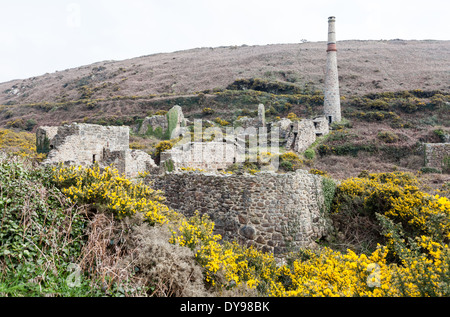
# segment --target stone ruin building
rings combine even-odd
[[[155,115],[150,117],[146,117],[141,124],[134,128],[134,132],[141,135],[151,135],[157,137],[161,139],[170,139],[174,135],[179,135],[184,133],[184,129],[187,125],[188,122],[185,118],[183,114],[181,106],[176,105],[169,110],[166,115]]]
[[[141,172],[157,167],[150,155],[142,151],[129,149],[129,127],[104,126],[89,124],[81,124],[73,123],[73,124],[56,127],[49,127],[43,126],[38,128],[36,132],[36,139],[37,151],[40,153],[49,153],[43,164],[52,164],[63,163],[67,165],[73,165],[90,166],[96,163],[101,167],[113,165],[117,168],[120,173],[132,178],[137,176]]]
[[[160,158],[161,162],[160,166],[164,169],[175,170],[182,168],[195,168],[210,171],[224,170],[238,162],[243,162],[243,155],[245,155],[245,138],[254,135],[260,135],[265,134],[266,139],[270,138],[272,130],[277,129],[279,133],[278,137],[281,144],[288,151],[293,151],[297,153],[302,153],[311,145],[315,142],[318,137],[329,133],[329,125],[326,117],[321,117],[310,119],[292,120],[285,118],[275,122],[266,122],[265,117],[265,108],[263,104],[258,105],[258,116],[254,118],[242,117],[235,122],[235,127],[232,134],[218,140],[216,137],[212,142],[179,142],[173,148],[162,153]],[[160,125],[152,126],[149,124],[152,122],[151,117],[145,120],[146,124],[145,131],[154,131]],[[160,124],[160,118],[159,118],[152,121]],[[182,114],[178,116],[183,117],[181,109],[177,110]],[[179,125],[177,131],[183,131]]]

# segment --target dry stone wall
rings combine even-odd
[[[447,166],[447,164],[450,165],[450,143],[426,143],[425,146],[425,166],[435,168],[440,170],[444,170],[445,172],[450,171],[450,166]]]
[[[267,252],[272,252],[277,256],[281,256],[289,251],[304,247],[314,247],[316,240],[327,234],[328,222],[323,210],[322,178],[302,170],[292,173],[283,174],[269,173],[258,173],[254,175],[244,174],[244,175],[190,172],[174,172],[152,179],[154,187],[164,191],[167,203],[170,207],[188,216],[192,215],[197,211],[202,214],[208,214],[215,223],[215,231],[228,241],[234,240],[244,245],[252,245]]]

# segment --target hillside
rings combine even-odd
[[[326,60],[326,43],[322,42],[258,46],[222,47],[216,48],[201,48],[170,53],[145,56],[122,61],[106,61],[22,80],[15,80],[0,84],[0,104],[25,104],[41,102],[60,102],[66,100],[77,100],[81,96],[80,87],[87,86],[94,89],[93,98],[105,98],[115,96],[144,96],[152,94],[172,93],[177,95],[218,88],[224,88],[238,78],[259,78],[285,81],[320,90],[323,88],[324,73]],[[389,41],[343,41],[338,43],[338,57],[341,91],[343,95],[358,95],[374,92],[418,89],[449,91],[450,57],[450,41],[413,41],[391,40]]]
[[[312,196],[323,202],[320,211],[332,224],[327,234],[316,240],[312,248],[292,249],[293,236],[300,235],[291,216],[286,218],[295,225],[286,227],[287,238],[280,237],[277,221],[270,244],[281,242],[291,251],[282,261],[250,244],[229,243],[214,232],[215,222],[202,212],[189,217],[169,207],[166,193],[155,190],[152,173],[131,181],[112,168],[65,166],[54,168],[38,164],[47,154],[37,152],[34,132],[38,126],[78,122],[141,127],[144,117],[164,112],[177,103],[189,120],[200,118],[208,120],[210,125],[229,126],[240,116],[254,117],[259,103],[266,105],[266,122],[275,122],[285,117],[300,120],[322,114],[323,104],[322,88],[326,55],[325,43],[207,48],[142,57],[118,62],[103,62],[33,78],[0,84],[0,296],[91,297],[235,297],[315,297],[448,297],[450,293],[450,160],[439,170],[424,166],[424,143],[450,142],[449,41],[349,41],[340,43],[339,63],[341,80],[343,122],[333,123],[331,132],[321,137],[302,153],[287,152],[282,146],[267,154],[280,157],[280,174],[301,169],[303,174],[316,174],[322,189],[310,194],[296,186],[291,187],[301,195]],[[146,151],[154,157],[173,142],[151,133],[140,134],[132,128],[129,147]],[[242,171],[258,174],[262,161],[233,167],[220,177],[240,177]],[[258,207],[251,221],[267,225],[258,199]],[[254,186],[255,193],[268,197],[274,186]],[[231,226],[251,223],[241,214],[233,215]],[[232,201],[230,194],[223,190],[215,196],[226,204]],[[294,200],[287,190],[279,200]],[[243,190],[242,197],[247,202],[253,199]],[[195,190],[196,199],[204,195]],[[300,220],[299,226],[310,227]],[[317,230],[315,217],[312,230]],[[180,310],[176,304],[168,308]],[[295,213],[302,213],[295,204]]]
[[[0,84],[0,121],[0,127],[32,131],[40,125],[58,125],[70,122],[81,122],[108,125],[137,125],[146,117],[160,110],[168,110],[175,105],[180,105],[187,119],[201,118],[213,120],[219,117],[232,122],[239,116],[252,114],[260,102],[266,106],[268,121],[285,116],[292,112],[301,117],[310,117],[322,114],[324,73],[326,61],[326,42],[307,43],[298,44],[205,48],[145,56],[122,61],[106,61],[32,78]],[[335,135],[323,144],[339,149],[333,153],[317,156],[312,167],[327,171],[337,179],[356,176],[363,170],[374,172],[400,170],[416,172],[423,167],[423,155],[417,145],[421,142],[440,142],[435,131],[450,133],[449,89],[450,67],[450,41],[412,41],[393,40],[389,41],[340,41],[338,57],[343,117],[350,121],[347,132]],[[132,135],[131,145],[151,153],[159,140]],[[432,175],[435,189],[448,182],[448,175]],[[379,138],[379,133],[391,133],[396,136],[394,142],[387,143]],[[205,107],[212,109],[211,115],[202,112]]]

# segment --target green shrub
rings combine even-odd
[[[356,157],[360,151],[372,153],[378,150],[374,144],[359,144],[345,143],[342,145],[331,146],[323,144],[318,146],[317,150],[320,156],[333,155],[344,156],[348,155]]]
[[[293,166],[293,163],[290,161],[281,161],[280,163],[280,167],[282,170],[290,172],[295,170]]]
[[[30,131],[34,130],[33,129],[37,124],[36,120],[34,119],[28,119],[26,122],[25,126],[25,130]]]
[[[280,164],[280,168],[283,170],[288,172],[297,170],[303,166],[303,162],[299,156],[296,153],[292,152],[287,152],[279,156]]]
[[[441,173],[441,171],[435,168],[429,167],[422,167],[419,171],[425,174],[432,173]]]
[[[341,130],[347,128],[352,128],[352,124],[348,119],[344,118],[339,122],[334,122],[331,124],[331,128],[334,130]]]
[[[312,149],[307,149],[304,153],[305,158],[311,160],[315,158],[315,151]]]
[[[275,94],[298,94],[302,93],[302,88],[297,85],[279,82],[277,81],[271,82],[267,80],[256,78],[252,78],[248,79],[239,79],[234,82],[225,89],[232,90],[253,90]]]
[[[84,242],[83,238],[87,222],[83,214],[83,209],[78,208],[68,201],[64,195],[52,185],[52,172],[50,168],[34,168],[28,163],[17,158],[5,160],[0,158],[0,216],[1,220],[0,239],[0,296],[42,296],[48,294],[56,294],[60,296],[79,296],[100,295],[83,279],[77,287],[70,287],[70,277],[71,271],[69,266],[79,260]]]
[[[379,131],[377,138],[386,143],[394,143],[398,141],[399,139],[398,135],[390,131]]]
[[[381,110],[388,111],[390,106],[389,106],[388,102],[387,102],[383,100],[378,99],[376,100],[371,101],[368,103],[368,107],[371,109],[377,110]]]
[[[324,198],[324,200],[323,207],[321,211],[328,214],[331,210],[332,205],[337,186],[336,184],[331,178],[327,177],[323,177],[322,180],[322,190]]]
[[[447,133],[445,133],[445,131],[441,128],[433,130],[433,134],[439,139],[439,141],[443,143],[446,142],[447,137]]]

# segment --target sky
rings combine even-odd
[[[259,45],[289,43],[299,43],[304,40],[313,42],[327,40],[327,20],[329,16],[336,16],[337,40],[387,40],[391,39],[420,40],[428,39],[449,40],[450,20],[450,0],[274,0],[77,0],[0,0],[0,82],[32,77],[107,60],[122,60],[141,56],[202,47],[213,47],[237,45]]]

